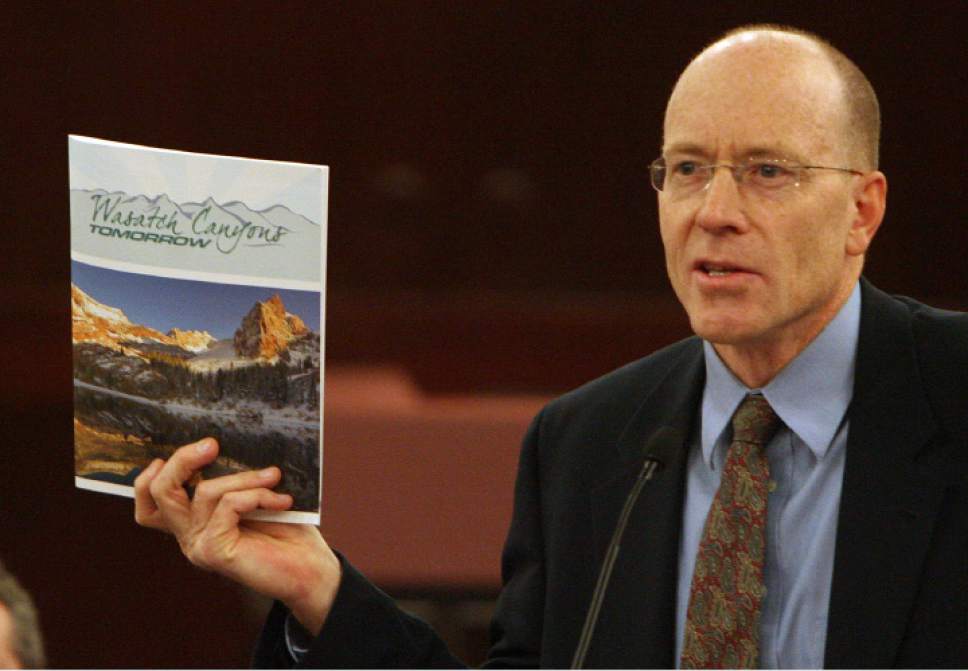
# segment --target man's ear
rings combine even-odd
[[[848,254],[854,256],[863,255],[867,250],[883,219],[886,207],[887,185],[886,175],[879,171],[873,171],[859,177],[853,194],[854,220],[848,233],[846,248]]]

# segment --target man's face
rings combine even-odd
[[[22,665],[15,651],[13,621],[8,609],[0,602],[0,669],[14,669],[21,668]]]
[[[848,251],[848,234],[855,211],[852,193],[853,176],[844,172],[804,170],[799,185],[765,196],[738,184],[728,169],[716,169],[708,186],[682,198],[665,191],[659,193],[660,228],[671,283],[697,334],[717,344],[761,347],[784,343],[805,344],[833,317],[853,283],[861,265],[857,254]],[[844,113],[839,82],[827,62],[803,53],[803,48],[754,40],[708,53],[688,67],[673,92],[666,115],[663,154],[669,163],[692,160],[698,164],[741,163],[752,157],[784,159],[796,164],[850,167],[844,141]]]

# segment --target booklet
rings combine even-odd
[[[177,447],[210,435],[220,442],[219,458],[201,474],[205,478],[275,465],[284,473],[277,491],[293,495],[293,509],[280,513],[258,511],[248,517],[318,525],[321,498],[324,313],[328,180],[328,167],[158,149],[69,135],[75,483],[80,488],[133,497],[133,480],[154,458],[168,458]]]

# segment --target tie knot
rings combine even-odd
[[[748,394],[735,412],[732,418],[733,440],[763,446],[769,441],[780,426],[781,421],[764,396]]]

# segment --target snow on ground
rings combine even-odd
[[[203,405],[192,399],[154,400],[91,384],[74,379],[75,386],[140,403],[158,407],[173,415],[187,416],[217,416],[228,420],[236,425],[277,430],[281,433],[295,436],[304,435],[306,431],[319,431],[319,417],[318,410],[301,407],[288,406],[278,409],[265,402],[253,400],[233,400],[228,402]]]

